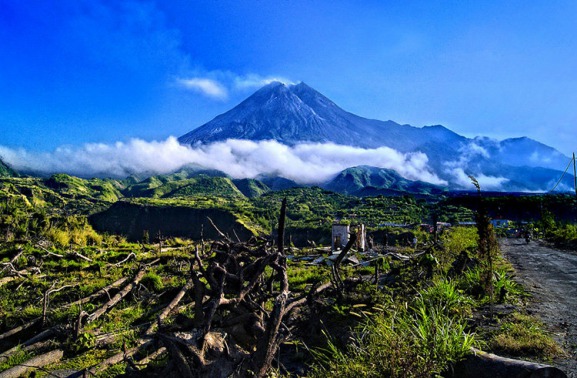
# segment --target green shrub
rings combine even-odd
[[[164,287],[164,285],[161,277],[157,274],[153,272],[149,272],[144,275],[144,276],[141,281],[141,283],[147,287],[157,292],[161,291]]]
[[[456,287],[454,282],[443,280],[438,280],[432,286],[422,291],[421,291],[415,302],[417,307],[432,308],[437,307],[443,309],[445,313],[450,315],[469,316],[472,312],[473,300]]]

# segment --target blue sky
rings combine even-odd
[[[464,136],[482,135],[500,139],[525,135],[554,147],[568,155],[575,149],[577,112],[577,1],[356,1],[286,0],[278,1],[200,0],[144,1],[66,0],[38,2],[0,0],[0,146],[31,151],[51,151],[62,146],[98,143],[128,142],[132,137],[149,141],[182,135],[231,108],[269,80],[277,78],[291,82],[304,81],[350,112],[369,118],[394,121],[418,126],[441,124]]]

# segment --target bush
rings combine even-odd
[[[432,307],[430,308],[437,307],[442,308],[444,312],[450,315],[469,316],[472,312],[472,307],[474,303],[472,299],[456,288],[455,283],[454,282],[443,280],[438,281],[432,286],[422,291],[416,300],[416,306],[425,308]]]
[[[57,247],[63,249],[68,247],[70,243],[70,236],[68,232],[60,229],[56,229],[54,228],[52,229],[51,229],[47,232],[47,236],[52,243]]]
[[[149,272],[144,275],[144,276],[141,281],[141,283],[147,287],[148,287],[157,292],[161,291],[164,287],[164,285],[162,281],[162,278],[157,274],[153,272]]]

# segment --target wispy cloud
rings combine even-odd
[[[286,78],[278,76],[263,76],[255,74],[247,74],[249,75],[238,76],[234,78],[234,86],[238,89],[253,89],[258,88],[276,81],[277,82],[281,82],[285,84],[293,84],[295,83]]]
[[[254,74],[241,75],[228,71],[206,71],[196,70],[192,75],[175,78],[175,82],[178,87],[195,92],[215,100],[225,101],[234,93],[240,93],[244,94],[249,90],[255,90],[273,82],[281,82],[287,84],[294,84],[294,82],[286,78],[279,76],[265,76]]]
[[[505,184],[510,180],[504,177],[489,176],[482,174],[476,174],[474,175],[483,190],[502,190],[504,184]],[[452,184],[457,185],[465,189],[474,190],[469,174],[464,171],[464,169],[459,167],[455,167],[449,171],[452,178]]]
[[[23,171],[31,171],[47,174],[62,172],[84,177],[125,177],[131,174],[156,174],[172,172],[187,164],[195,164],[206,168],[220,170],[235,178],[253,178],[259,175],[278,175],[301,183],[312,184],[324,182],[348,167],[360,165],[368,165],[395,170],[408,179],[420,180],[438,184],[446,184],[429,169],[427,156],[419,152],[404,154],[387,147],[368,149],[330,144],[301,144],[294,146],[287,146],[275,141],[264,141],[232,140],[194,147],[181,145],[174,136],[165,140],[149,142],[137,139],[132,140],[127,143],[103,144],[89,144],[79,147],[61,147],[50,153],[35,153],[20,149],[12,149],[0,146],[0,157],[16,169]]]
[[[489,159],[490,155],[487,150],[473,141],[463,145],[459,150],[458,159],[451,161],[444,162],[445,171],[443,176],[449,176],[452,185],[459,186],[466,189],[470,189],[472,185],[469,175],[473,174],[481,186],[485,190],[501,190],[504,185],[510,180],[504,177],[491,176],[481,173],[477,163],[483,159]]]
[[[228,91],[224,85],[215,80],[206,78],[201,78],[195,77],[193,78],[181,78],[177,79],[177,84],[183,88],[197,92],[214,99],[222,100],[226,100],[228,97]]]

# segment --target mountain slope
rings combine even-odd
[[[417,194],[439,194],[443,192],[443,188],[427,183],[419,181],[413,181],[405,179],[393,170],[366,166],[358,166],[349,168],[341,172],[331,181],[323,185],[323,188],[340,193],[363,196],[390,193],[397,193],[401,192]]]
[[[0,177],[17,177],[18,175],[16,171],[15,171],[11,168],[5,163],[0,159]]]
[[[465,141],[465,138],[441,126],[418,128],[393,122],[367,119],[345,111],[330,100],[304,83],[292,86],[274,82],[259,90],[236,107],[194,130],[180,137],[179,141],[184,144],[208,143],[232,138],[239,139],[249,139],[255,141],[273,139],[288,145],[305,142],[331,143],[368,148],[387,146],[402,152],[411,152],[419,147],[430,143],[457,144]]]
[[[404,154],[420,152],[426,155],[426,164],[428,169],[452,188],[470,188],[469,174],[486,178],[485,182],[494,190],[506,183],[518,190],[548,190],[547,184],[558,179],[569,158],[552,148],[529,138],[515,138],[499,141],[483,137],[466,138],[440,125],[417,127],[399,124],[392,121],[381,121],[364,118],[345,111],[329,99],[304,83],[290,85],[274,82],[262,88],[231,110],[179,138],[180,143],[192,145],[204,144],[231,139],[246,139],[254,141],[274,140],[289,146],[305,143],[331,143],[370,149],[388,147]],[[535,189],[535,181],[543,182],[542,187]]]

